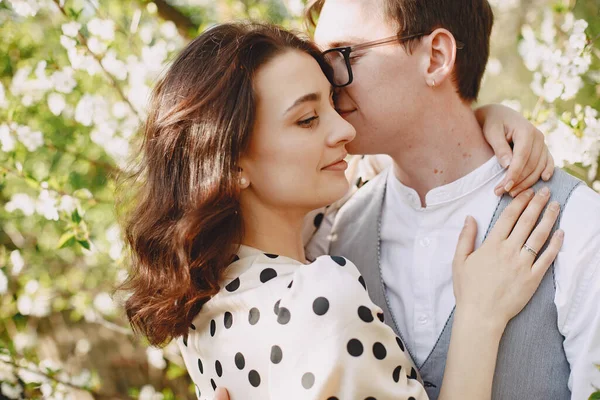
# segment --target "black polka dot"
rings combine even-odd
[[[237,290],[240,286],[240,281],[239,277],[232,281],[226,286],[226,290],[229,292],[233,292]]]
[[[339,400],[337,397],[333,396],[332,396],[327,399],[328,400]]]
[[[329,301],[324,297],[320,297],[316,299],[315,299],[313,303],[313,310],[317,315],[321,316],[325,314],[328,311],[329,307]]]
[[[318,213],[315,217],[313,222],[315,227],[315,228],[319,228],[323,220],[324,216],[324,214],[322,213]]]
[[[309,389],[313,387],[315,379],[314,374],[308,372],[303,375],[301,380],[302,384],[302,385],[305,389]]]
[[[232,328],[231,327],[233,323],[233,317],[231,313],[230,312],[226,312],[224,316],[224,325],[226,329]]]
[[[183,336],[183,342],[186,347],[188,346],[188,335],[186,334],[184,335]]]
[[[287,288],[291,288],[293,283],[293,281],[294,280],[290,281],[289,286],[288,284]]]
[[[236,367],[240,370],[244,369],[245,365],[245,359],[242,353],[239,352],[235,354],[234,360]]]
[[[277,316],[279,313],[280,307],[279,307],[281,299],[277,301],[274,306],[274,312]]]
[[[410,379],[417,379],[417,373],[415,369],[413,368],[411,368],[411,372],[409,376],[406,376]]]
[[[404,344],[403,343],[399,337],[396,337],[396,341],[400,349],[404,352],[405,350]]]
[[[234,262],[236,262],[241,259],[240,258],[238,255],[235,255],[233,261]]]
[[[387,352],[385,347],[382,343],[378,342],[375,342],[373,346],[373,353],[375,357],[379,360],[382,360],[386,358]]]
[[[392,375],[394,382],[398,383],[400,378],[400,373],[402,368],[401,366],[397,366],[394,370]]]
[[[194,324],[191,324],[190,327],[192,330],[196,330],[196,328]]]
[[[259,321],[260,317],[260,313],[258,309],[256,308],[252,308],[249,312],[249,323],[252,325],[254,325]]]
[[[284,307],[280,307],[278,315],[277,322],[283,325],[287,324],[290,321],[291,315],[290,311],[286,308]]]
[[[216,390],[217,386],[213,379],[211,378],[210,380],[212,388],[214,389],[212,390]]]
[[[384,314],[382,313],[377,313],[377,315],[378,319],[382,322],[386,322],[384,320]]]
[[[203,365],[200,359],[198,359],[198,368],[200,373],[203,374]]]
[[[270,253],[264,253],[268,258],[275,259],[279,257],[279,255]]]
[[[362,355],[363,351],[363,346],[361,342],[357,339],[352,339],[348,342],[347,346],[347,350],[349,354],[355,357]]]
[[[248,378],[250,383],[253,387],[257,387],[260,385],[261,379],[259,373],[255,370],[251,370],[248,375]]]
[[[367,290],[366,283],[363,277],[361,275],[358,279],[360,283],[364,288],[366,290]]]
[[[210,333],[211,337],[214,337],[216,332],[216,323],[214,319],[212,319],[210,325]]]
[[[270,280],[276,277],[277,275],[276,271],[274,269],[270,268],[265,268],[260,274],[260,281],[263,283],[265,283]]]
[[[341,266],[345,266],[346,264],[346,259],[342,257],[338,256],[330,256],[333,261],[337,263],[337,264]]]
[[[201,393],[199,388],[196,384],[195,386],[197,398],[200,398],[201,397]]]
[[[417,400],[415,398],[411,396],[412,397],[410,397],[406,400]]]
[[[221,361],[216,360],[215,363],[215,370],[218,376],[218,377],[222,377],[223,369],[222,371],[222,366],[220,362]]]
[[[371,309],[365,306],[360,306],[358,309],[358,314],[361,320],[368,323],[373,321],[374,319]]]
[[[375,400],[377,399],[371,396],[366,398],[364,399],[366,400]]]
[[[280,347],[276,345],[273,345],[271,349],[270,359],[273,364],[278,364],[281,362],[282,358],[282,351]]]

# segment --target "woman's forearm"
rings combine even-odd
[[[456,399],[469,400],[485,400],[491,398],[492,385],[499,344],[506,324],[497,323],[493,321],[472,317],[470,313],[462,313],[457,309],[455,315],[447,361],[439,400],[452,400]]]

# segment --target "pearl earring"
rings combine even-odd
[[[432,88],[435,88],[436,86],[435,80],[432,80]]]
[[[246,178],[242,177],[241,177],[239,182],[241,186],[245,186],[247,183],[247,182]]]

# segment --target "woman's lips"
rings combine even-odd
[[[348,165],[346,161],[345,160],[341,160],[341,161],[335,163],[323,168],[323,170],[334,171],[344,171],[347,169]]]

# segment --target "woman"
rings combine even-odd
[[[400,339],[383,323],[381,310],[370,301],[363,282],[354,265],[343,257],[326,256],[306,261],[301,235],[303,218],[310,211],[333,202],[347,193],[345,145],[355,137],[354,128],[335,112],[330,68],[314,45],[274,26],[227,24],[212,28],[188,45],[156,86],[146,127],[135,207],[126,225],[127,240],[133,251],[133,271],[125,287],[133,292],[125,306],[132,326],[157,346],[176,337],[199,398],[211,398],[217,386],[227,387],[232,399],[296,398],[300,399],[427,398],[425,391]],[[513,201],[482,247],[473,253],[476,222],[467,218],[454,263],[456,314],[442,398],[480,399],[489,397],[498,344],[506,323],[526,304],[561,246],[560,232],[537,261],[521,248],[527,238],[530,245],[541,249],[559,212],[552,206],[529,238],[533,225],[549,197],[528,191]],[[516,221],[523,211],[528,217]]]

